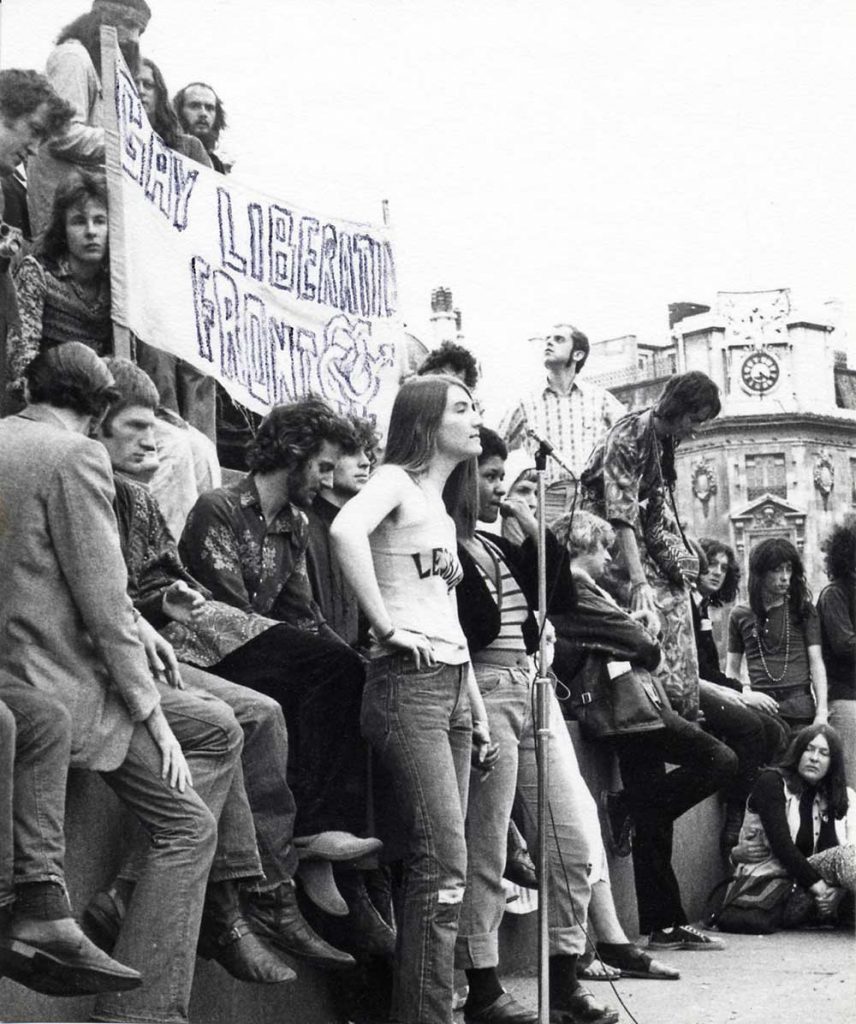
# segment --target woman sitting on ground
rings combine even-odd
[[[58,187],[49,224],[36,253],[23,259],[16,274],[15,283],[20,313],[20,326],[10,330],[8,340],[11,390],[20,397],[24,397],[24,371],[39,352],[69,341],[83,342],[102,356],[112,353],[111,297],[108,252],[107,185],[102,177],[76,172]]]
[[[846,786],[841,741],[837,732],[826,724],[817,724],[805,727],[795,735],[781,764],[761,772],[750,796],[739,843],[731,855],[738,862],[737,874],[787,875],[799,884],[800,890],[789,898],[784,919],[792,926],[809,921],[832,921],[843,912],[842,901],[850,892],[850,916],[856,878],[856,793]]]
[[[751,550],[749,565],[749,605],[736,605],[732,611],[729,622],[726,676],[740,679],[744,655],[750,680],[742,689],[744,703],[770,713],[778,713],[793,729],[827,720],[827,678],[822,653],[819,621],[806,581],[803,563],[794,545],[786,539],[777,537],[762,541]]]

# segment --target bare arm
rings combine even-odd
[[[748,682],[743,681],[741,699],[746,706],[759,709],[775,715],[778,710],[778,703],[769,695],[753,690]],[[744,656],[741,652],[727,651],[725,675],[735,679],[742,679],[742,669]]]
[[[417,668],[423,660],[426,665],[434,664],[433,650],[426,636],[396,627],[385,605],[375,573],[369,540],[371,534],[386,517],[394,513],[406,499],[408,483],[405,473],[396,467],[381,467],[360,493],[350,499],[331,524],[330,537],[332,548],[342,570],[369,622],[371,629],[380,642],[412,652]]]
[[[820,645],[808,645],[807,652],[811,676],[811,681],[816,707],[814,723],[826,723],[828,715],[828,690],[825,666]]]
[[[656,607],[653,590],[648,582],[642,564],[634,531],[632,527],[624,523],[614,523],[617,542],[623,561],[627,568],[631,583],[631,592],[630,601],[631,609],[635,611],[643,610],[655,615],[659,630],[659,614]]]

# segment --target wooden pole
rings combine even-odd
[[[111,284],[111,296],[114,344],[114,351],[117,356],[131,359],[131,335],[127,323],[127,273],[125,265],[125,232],[122,196],[120,141],[118,115],[116,106],[117,90],[117,62],[118,46],[116,30],[113,26],[101,25],[102,76],[105,140],[105,166],[108,189],[108,201]]]

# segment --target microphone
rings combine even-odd
[[[552,444],[538,435],[534,430],[528,429],[526,433],[528,437],[536,442],[543,452],[547,455],[552,455],[554,452],[554,448]]]

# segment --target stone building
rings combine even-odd
[[[627,360],[596,378],[632,409],[654,402],[673,371],[702,370],[719,385],[723,401],[722,415],[678,449],[676,503],[692,537],[714,536],[733,546],[748,576],[748,554],[753,545],[767,537],[782,536],[792,540],[804,558],[809,582],[815,596],[824,585],[822,543],[833,525],[856,510],[856,371],[848,368],[847,340],[830,306],[809,313],[792,307],[789,290],[719,294],[715,308],[674,321],[670,342],[661,346],[630,344],[627,338],[598,343],[614,358],[617,340],[625,342]]]

